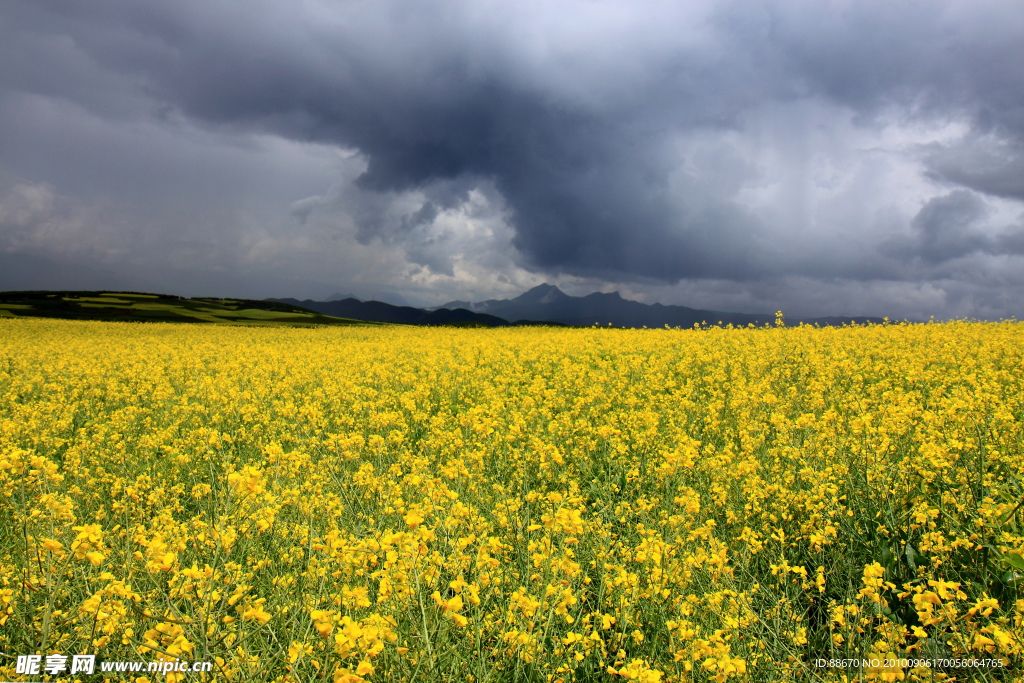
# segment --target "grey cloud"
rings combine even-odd
[[[582,88],[628,91],[631,97],[612,102],[567,99],[524,76],[521,64],[502,62],[467,41],[459,4],[436,4],[454,28],[435,22],[440,34],[424,40],[422,27],[411,30],[371,24],[369,36],[345,25],[335,31],[299,31],[292,16],[273,17],[285,26],[277,33],[250,16],[238,19],[251,34],[242,42],[234,26],[211,14],[209,26],[199,22],[203,9],[131,8],[109,2],[110,17],[121,24],[126,35],[152,37],[156,48],[143,48],[144,41],[123,39],[112,45],[88,33],[81,42],[94,58],[145,77],[150,91],[191,116],[223,126],[253,125],[293,137],[356,146],[370,162],[358,186],[379,192],[402,191],[468,176],[492,180],[511,208],[525,265],[557,272],[628,274],[669,280],[712,275],[748,278],[760,269],[743,247],[750,227],[734,222],[739,214],[724,196],[720,206],[699,212],[679,211],[678,200],[658,191],[671,165],[662,150],[674,130],[694,125],[718,125],[733,120],[751,97],[746,91],[757,82],[746,56],[734,64],[683,53],[644,55],[650,75],[640,84],[584,82]],[[394,56],[369,47],[375,40],[392,47],[408,41]],[[735,36],[721,35],[717,50],[739,49]],[[363,238],[379,228],[369,216],[361,221]],[[67,20],[67,31],[81,32],[82,15]],[[645,39],[639,35],[630,37],[635,47]],[[588,44],[582,57],[601,46]]]
[[[330,203],[330,199],[327,197],[316,195],[290,203],[289,212],[298,219],[302,225],[305,225],[313,211]]]
[[[955,143],[944,145],[933,144],[926,147],[924,158],[930,177],[946,183],[964,186],[990,195],[1019,200],[1024,200],[1024,139],[1016,139],[990,131],[983,135],[971,135]]]
[[[990,235],[983,232],[976,227],[990,212],[990,208],[978,195],[966,190],[956,190],[946,195],[929,200],[911,222],[916,233],[914,241],[897,243],[897,250],[909,248],[903,255],[911,254],[921,257],[926,263],[937,264],[963,257],[980,254],[995,256],[1024,256],[1024,225],[1008,226]]]
[[[911,222],[914,234],[910,237],[901,237],[890,240],[884,245],[884,249],[893,255],[908,259],[919,258],[928,264],[939,264],[982,251],[991,250],[991,243],[988,237],[976,229],[975,224],[987,214],[987,206],[977,195],[967,190],[956,190],[946,195],[934,198],[925,203]]]
[[[1024,72],[1018,67],[1024,57],[1020,20],[999,2],[963,3],[944,1],[913,0],[908,2],[876,3],[852,3],[839,7],[835,5],[767,2],[770,32],[763,36],[787,55],[792,65],[790,72],[801,79],[805,91],[818,92],[849,105],[864,116],[874,116],[894,105],[906,106],[918,114],[946,116],[966,112],[982,130],[997,125],[1013,131],[1014,137],[1024,133],[1024,112],[1019,95],[1024,89]]]
[[[929,200],[913,220],[911,225],[918,233],[918,253],[927,261],[934,263],[946,261],[982,250],[987,246],[988,241],[985,235],[975,230],[973,225],[986,215],[986,207],[983,201],[974,194],[964,190],[957,190],[947,195]]]
[[[116,225],[118,219],[109,206],[98,204],[80,204],[59,195],[46,183],[33,184],[21,182],[15,184],[0,196],[0,251],[56,254],[65,258],[86,257],[106,262],[127,257],[135,241],[130,234],[124,234],[123,225]]]
[[[1018,256],[1024,256],[1024,224],[1004,231],[996,237],[994,253]]]
[[[544,275],[669,284],[698,279],[754,283],[785,276],[863,280],[929,277],[929,269],[963,258],[1021,254],[1017,232],[984,236],[985,203],[973,192],[1020,201],[1024,134],[1024,31],[1006,4],[973,2],[811,3],[772,1],[662,4],[417,2],[401,0],[302,5],[265,0],[244,8],[225,1],[49,3],[9,0],[0,29],[0,107],[5,87],[22,94],[71,101],[98,117],[145,121],[162,127],[197,126],[215,139],[233,140],[255,132],[357,150],[366,164],[363,174],[319,195],[325,185],[290,195],[280,213],[302,231],[334,227],[362,245],[404,246],[408,261],[452,278],[458,245],[437,225],[446,213],[468,210],[470,191],[483,187],[499,196],[519,267]],[[889,219],[860,227],[868,235],[855,244],[833,227],[842,217],[826,213],[796,191],[791,200],[807,204],[789,220],[762,216],[753,197],[778,181],[765,175],[760,125],[769,104],[784,108],[798,102],[849,115],[854,129],[881,134],[887,127],[962,121],[971,129],[965,139],[914,149],[932,179],[948,186],[923,206],[909,225],[911,237],[870,242]],[[793,130],[779,174],[809,177],[816,149],[807,130]],[[696,138],[739,141],[700,149],[679,142]],[[196,185],[212,185],[217,174],[200,169],[190,175]],[[900,267],[917,258],[918,271]],[[871,198],[844,198],[853,205]]]
[[[52,212],[56,199],[53,188],[46,184],[35,185],[20,183],[10,188],[5,196],[0,202],[0,227],[7,232],[11,232],[28,228],[41,220],[45,220]]]
[[[408,217],[408,223],[414,227],[421,225],[433,223],[439,212],[437,206],[432,202],[428,200],[414,213]]]

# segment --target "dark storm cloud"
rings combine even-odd
[[[1023,225],[1007,231],[997,237],[996,242],[996,249],[997,253],[1002,254],[1020,256],[1024,256],[1024,225]]]
[[[674,282],[684,279],[756,280],[779,275],[838,276],[862,280],[903,277],[886,254],[933,265],[974,254],[1020,254],[1017,232],[986,237],[977,224],[986,214],[978,193],[1015,200],[1024,198],[1024,43],[1021,20],[1008,4],[920,2],[872,3],[723,2],[685,11],[672,3],[627,3],[343,2],[302,5],[266,1],[244,6],[216,1],[60,3],[9,1],[2,11],[23,38],[2,48],[0,75],[23,91],[67,98],[103,116],[127,116],[147,107],[152,118],[173,122],[178,115],[217,131],[258,131],[357,150],[368,164],[353,188],[293,202],[290,210],[302,225],[320,208],[345,201],[361,243],[410,241],[409,259],[448,274],[454,272],[425,230],[446,210],[464,203],[474,182],[491,184],[505,203],[522,265],[543,273]],[[791,235],[781,218],[772,223],[738,199],[745,188],[770,185],[749,149],[731,155],[724,143],[707,154],[723,160],[717,168],[681,142],[706,134],[723,139],[730,131],[756,142],[755,120],[768,106],[806,102],[850,113],[854,126],[869,130],[946,120],[965,122],[967,138],[928,145],[918,156],[945,196],[922,200],[906,235],[889,238],[881,248],[831,236],[828,222]],[[390,198],[413,190],[424,196],[403,218],[387,214]],[[814,150],[799,153],[801,131],[794,132],[793,160],[783,173],[806,174]]]
[[[918,259],[927,264],[934,265],[981,253],[995,256],[1004,255],[1015,256],[1024,255],[1024,226],[1009,226],[991,236],[978,229],[978,223],[990,214],[990,208],[979,195],[968,190],[956,190],[946,195],[930,199],[910,222],[914,234],[890,239],[882,247],[883,251],[907,261]]]
[[[965,140],[949,145],[929,145],[924,156],[931,177],[945,183],[964,186],[991,195],[1024,201],[1024,136],[1012,138],[991,133],[983,135],[973,135]]]
[[[864,125],[876,124],[895,109],[907,120],[964,120],[970,127],[969,134],[953,142],[928,144],[922,156],[929,177],[945,184],[969,188],[989,195],[1024,200],[1024,68],[1024,15],[1000,3],[986,2],[975,4],[916,2],[839,4],[840,10],[830,4],[778,4],[772,13],[770,40],[791,60],[789,73],[802,81],[801,92],[819,94],[850,106]]]
[[[977,221],[986,215],[986,206],[978,196],[967,190],[957,190],[947,195],[929,200],[911,222],[915,233],[914,238],[904,243],[894,245],[894,251],[904,256],[916,256],[931,264],[941,263],[990,248],[990,240],[974,227]]]

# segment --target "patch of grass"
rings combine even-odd
[[[284,303],[252,300],[213,298],[186,298],[170,295],[124,292],[45,291],[0,292],[0,314],[4,317],[34,317],[110,321],[169,322],[303,326],[368,324],[373,325],[383,324],[324,315]]]
[[[82,305],[109,304],[116,304],[123,305],[133,303],[129,299],[113,297],[83,297],[79,298],[71,297],[65,297],[65,300],[72,301],[77,300],[83,302],[90,302],[81,304]]]

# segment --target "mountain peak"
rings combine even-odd
[[[548,304],[558,300],[567,298],[567,295],[561,291],[558,287],[545,283],[532,288],[513,300],[518,303],[525,303]]]

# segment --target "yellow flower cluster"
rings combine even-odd
[[[444,329],[391,326],[299,329],[116,324],[0,319],[0,651],[19,654],[94,653],[102,660],[153,658],[213,661],[214,671],[194,681],[606,681],[1009,680],[1021,670],[1024,635],[1024,326],[1011,322],[850,327],[675,330],[555,329]],[[0,660],[0,679],[18,680],[13,661]]]

